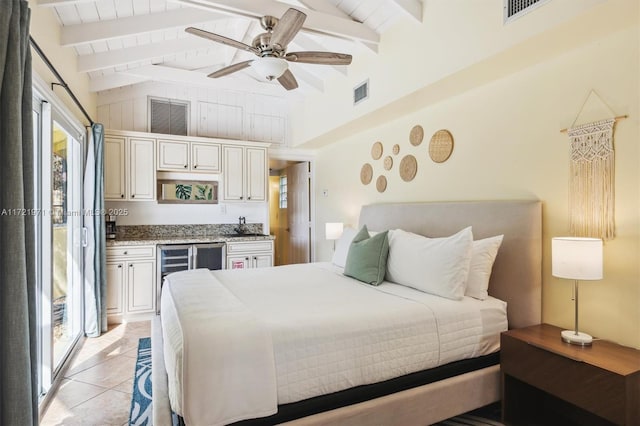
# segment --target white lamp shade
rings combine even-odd
[[[274,79],[278,78],[283,75],[288,68],[287,61],[281,58],[269,57],[261,57],[251,62],[251,66],[256,72],[260,76],[265,79],[270,81]]]
[[[579,280],[599,280],[603,278],[603,244],[601,239],[593,238],[565,237],[557,237],[552,239],[552,275],[561,278]]]
[[[325,229],[326,239],[329,240],[336,240],[340,238],[343,232],[343,223],[326,223],[325,225]]]

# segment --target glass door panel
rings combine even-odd
[[[82,292],[82,259],[81,234],[82,218],[81,214],[82,200],[82,162],[80,142],[75,139],[58,123],[54,121],[51,155],[51,227],[52,258],[51,262],[52,274],[51,303],[52,351],[54,371],[58,369],[61,363],[65,359],[81,332],[82,304],[81,300]]]

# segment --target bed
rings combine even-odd
[[[241,424],[429,424],[498,400],[500,385],[497,357],[499,331],[506,328],[505,301],[509,327],[521,327],[541,322],[541,204],[537,201],[487,201],[369,205],[362,208],[358,224],[376,232],[396,228],[433,238],[447,237],[471,225],[476,240],[504,234],[491,276],[488,300],[478,301],[467,297],[457,302],[387,282],[376,287],[350,282],[334,264],[296,265],[238,273],[199,271],[175,276],[163,292],[162,319],[154,319],[152,336],[154,413],[155,424],[168,424],[169,400],[174,411],[184,416],[187,424],[221,424],[244,420]],[[434,339],[441,343],[437,348],[430,343]],[[288,295],[284,300],[276,293]]]

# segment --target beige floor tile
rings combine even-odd
[[[131,398],[129,394],[113,390],[108,390],[103,393],[71,409],[54,407],[49,408],[55,408],[50,417],[48,412],[40,426],[51,426],[55,425],[74,426],[120,426],[128,422]]]
[[[133,376],[131,378],[111,388],[111,389],[116,390],[127,393],[131,395],[133,391],[133,381],[134,383]]]
[[[73,380],[96,385],[108,388],[115,386],[132,377],[134,373],[136,360],[135,358],[119,355],[71,376],[68,377]]]
[[[64,379],[55,394],[55,399],[61,404],[69,408],[72,408],[106,391],[107,388],[86,383],[72,381],[68,379]]]

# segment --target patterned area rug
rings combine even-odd
[[[130,413],[129,426],[153,426],[152,405],[151,358],[151,338],[141,338],[139,342]],[[452,418],[436,424],[435,426],[504,426],[498,420],[500,417],[500,405],[497,403],[463,415]],[[176,419],[174,418],[174,424],[176,424]]]
[[[135,372],[129,421],[129,425],[142,426],[152,426],[152,393],[151,370],[151,338],[140,338],[139,342]]]

